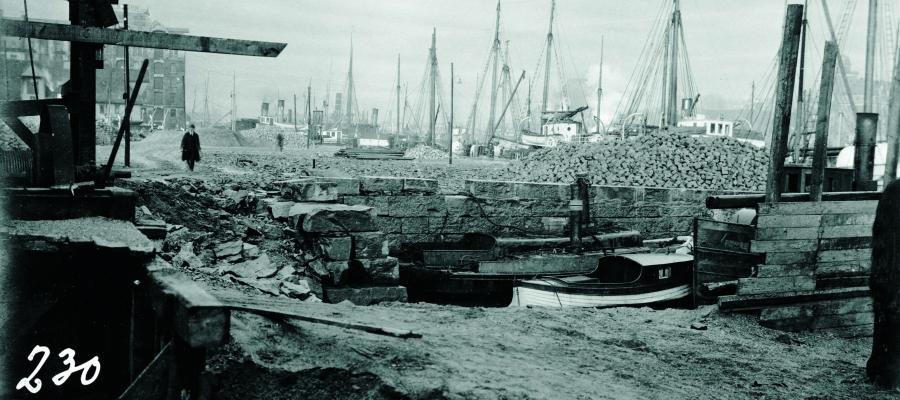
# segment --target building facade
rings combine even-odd
[[[143,59],[149,59],[149,65],[134,109],[131,115],[132,124],[156,128],[173,129],[183,127],[187,119],[185,111],[185,51],[139,48],[129,48],[129,69],[130,87],[134,88]],[[34,59],[35,73],[31,72],[28,44],[26,39],[14,37],[0,37],[0,52],[2,59],[0,70],[2,77],[0,95],[4,100],[60,97],[62,85],[69,79],[69,43],[34,39],[30,40]],[[96,70],[96,109],[98,123],[118,125],[125,110],[125,55],[123,46],[104,46],[103,68]],[[131,7],[129,11],[129,30],[164,32],[181,34],[188,33],[187,29],[167,27],[152,19],[149,10]],[[116,9],[119,24],[116,28],[122,28],[124,19],[121,8]],[[32,21],[67,24],[67,21],[53,21],[32,19]],[[34,84],[37,80],[38,92],[35,97]]]

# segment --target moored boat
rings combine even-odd
[[[632,305],[644,305],[668,302],[686,298],[690,293],[690,282],[693,257],[684,254],[634,253],[608,256],[601,258],[596,269],[589,274],[565,277],[546,277],[518,282],[514,286],[510,306],[579,307],[602,307]]]

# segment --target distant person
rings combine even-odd
[[[280,131],[276,136],[276,143],[278,148],[280,152],[283,151],[284,141],[284,136]]]
[[[195,130],[195,125],[191,123],[188,130],[184,135],[181,142],[182,160],[186,162],[190,171],[194,170],[195,162],[200,161],[200,143],[199,136]]]

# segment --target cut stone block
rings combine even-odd
[[[281,182],[281,194],[286,199],[297,201],[329,202],[337,200],[338,195],[338,191],[335,184],[327,181],[316,178],[304,178]]]
[[[327,260],[338,261],[345,261],[350,259],[351,257],[352,242],[351,237],[336,237],[319,236],[309,239],[311,244],[313,245],[317,252],[323,255]]]
[[[389,284],[395,284],[399,282],[399,264],[397,258],[393,257],[384,257],[386,258],[372,259],[356,260],[352,263],[361,267],[366,274],[364,283]]]
[[[361,193],[373,193],[394,194],[398,194],[403,191],[404,179],[396,177],[372,176],[364,176],[360,178],[360,189]]]
[[[324,284],[340,285],[346,282],[349,266],[347,261],[331,261],[313,260],[309,265],[312,270],[321,280]]]
[[[286,202],[276,202],[272,203],[269,207],[269,216],[277,220],[283,220],[288,218],[290,214],[291,207],[296,203],[288,201]]]
[[[437,180],[433,179],[411,178],[403,178],[402,192],[415,193],[436,194],[439,190],[439,185]]]
[[[388,242],[383,232],[367,232],[365,233],[356,233],[352,234],[352,251],[351,256],[355,259],[360,259],[379,258],[387,256],[389,251]]]
[[[374,217],[374,211],[371,207],[361,206],[351,206],[340,204],[310,203],[296,203],[288,213],[293,225],[300,231],[311,233],[331,233],[368,232],[378,230]]]

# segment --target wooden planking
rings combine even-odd
[[[821,226],[863,225],[867,225],[871,227],[874,222],[875,212],[868,213],[862,213],[830,214],[822,215],[821,220]]]
[[[850,287],[822,290],[789,292],[777,293],[764,293],[745,295],[739,295],[721,296],[718,302],[720,310],[725,311],[739,311],[756,310],[771,307],[809,302],[824,301],[862,297],[870,298],[869,287]]]
[[[804,202],[800,203],[790,202],[764,203],[759,205],[759,215],[776,215],[827,214],[868,213],[874,214],[878,201],[876,200],[869,200],[867,201],[840,201],[818,202]]]
[[[41,39],[74,42],[164,49],[212,53],[269,57],[277,57],[288,44],[282,43],[220,38],[128,30],[118,30],[84,26],[5,19],[0,19],[0,36],[27,37]]]
[[[817,259],[817,262],[826,262],[859,261],[871,260],[871,248],[863,248],[861,249],[828,250],[819,252]]]
[[[860,237],[872,237],[872,224],[860,224],[858,225],[852,225],[830,226],[822,227],[822,231],[821,238],[826,239]]]
[[[813,264],[816,260],[816,252],[812,251],[799,251],[797,252],[785,252],[769,253],[765,255],[765,263],[777,265],[780,264]]]
[[[35,149],[35,142],[34,135],[26,125],[18,118],[14,116],[2,116],[0,118],[30,149]]]
[[[814,271],[811,265],[810,266],[799,264],[782,264],[778,265],[759,265],[757,268],[756,278],[771,278],[797,276],[805,276],[814,277]]]
[[[751,242],[751,252],[758,253],[796,252],[815,251],[818,247],[819,241],[814,239],[802,239],[800,240],[773,240],[769,241],[765,240],[755,240]]]
[[[815,273],[816,276],[826,277],[837,276],[848,276],[869,275],[871,268],[871,259],[864,259],[862,260],[839,261],[833,262],[821,262],[816,264]]]
[[[785,240],[808,239],[818,239],[820,232],[820,227],[776,227],[774,228],[758,228],[756,234],[756,240]]]
[[[782,228],[795,227],[799,228],[804,227],[817,227],[821,224],[822,215],[758,215],[757,228]]]
[[[815,278],[808,276],[791,276],[787,277],[765,278],[742,278],[738,280],[738,295],[785,292],[808,291],[812,291],[816,289],[816,283]]]
[[[871,297],[859,297],[855,298],[823,301],[818,302],[784,306],[769,308],[762,311],[760,315],[760,320],[769,320],[804,317],[809,317],[819,315],[838,315],[856,313],[873,312],[873,303]]]
[[[838,238],[820,239],[818,249],[819,251],[838,250],[863,249],[871,248],[872,244],[872,237],[842,237]]]

